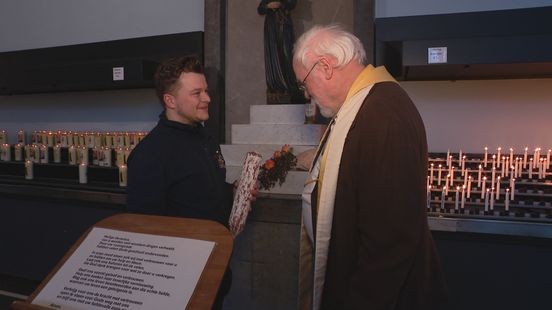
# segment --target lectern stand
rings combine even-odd
[[[211,309],[231,256],[233,245],[233,239],[231,233],[222,225],[216,222],[205,220],[157,216],[130,214],[121,214],[112,216],[101,221],[85,232],[69,250],[62,259],[29,297],[26,301],[17,301],[12,304],[11,309],[39,310],[48,309],[44,307],[31,304],[34,299],[75,251],[94,227],[137,233],[212,241],[216,243],[187,306],[187,309]]]

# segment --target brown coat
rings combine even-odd
[[[325,282],[322,300],[322,309],[434,309],[446,299],[445,287],[438,257],[427,222],[426,205],[427,145],[424,125],[416,108],[406,93],[396,83],[385,82],[374,85],[361,107],[347,135],[340,164]]]

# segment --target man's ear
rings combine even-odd
[[[175,107],[175,103],[174,96],[166,93],[166,94],[163,95],[163,100],[165,104],[165,107],[170,109],[174,109]]]
[[[323,57],[319,59],[319,64],[322,68],[322,70],[324,74],[325,79],[328,80],[332,78],[333,74],[334,66],[332,60],[325,57]]]

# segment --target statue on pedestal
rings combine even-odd
[[[265,15],[264,32],[264,41],[265,63],[267,90],[267,102],[270,104],[285,104],[294,103],[301,104],[305,102],[303,95],[298,88],[292,66],[293,46],[295,40],[293,30],[293,24],[290,16],[290,12],[296,5],[296,0],[262,0],[257,9],[259,14]]]

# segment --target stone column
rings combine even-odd
[[[211,100],[209,111],[210,116],[206,126],[215,137],[219,143],[223,143],[225,138],[225,74],[226,24],[226,0],[205,0],[204,21],[204,60],[207,82],[209,87]]]
[[[353,0],[353,10],[354,12],[353,29],[354,34],[360,39],[364,46],[366,53],[368,63],[374,63],[374,34],[375,36],[374,27],[375,5],[375,0]]]
[[[226,70],[226,143],[230,143],[231,124],[242,124],[249,123],[249,105],[266,104],[266,87],[264,65],[263,30],[264,18],[257,13],[258,2],[247,0],[232,0],[227,2],[227,31],[226,54],[227,63]]]

